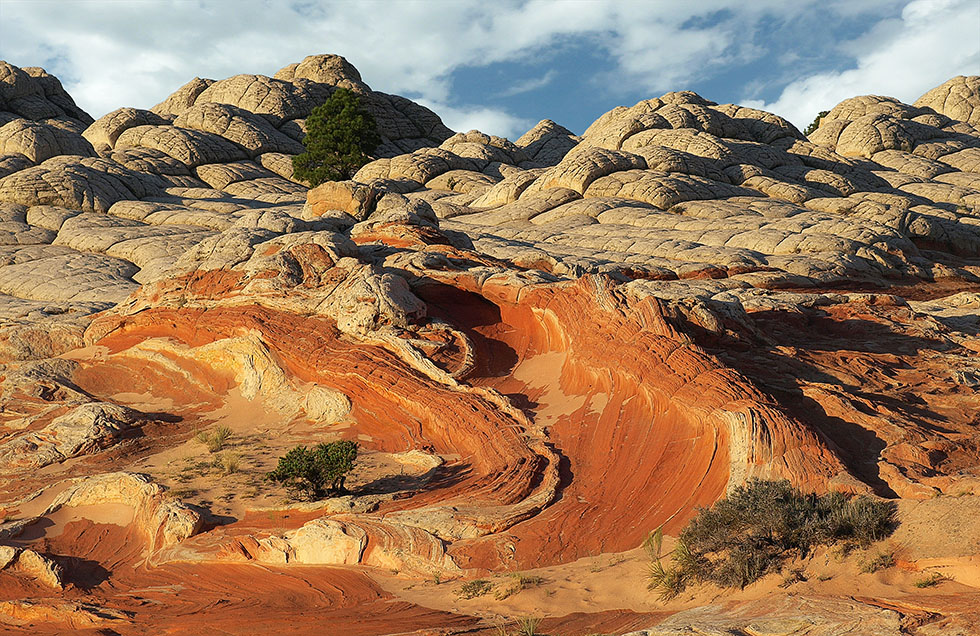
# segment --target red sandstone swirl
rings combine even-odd
[[[397,549],[417,549],[429,568],[447,567],[442,550],[418,535],[419,528],[439,538],[458,567],[520,567],[565,561],[599,550],[616,551],[635,547],[649,530],[661,524],[675,530],[698,505],[708,505],[723,493],[727,483],[754,475],[787,477],[810,488],[826,489],[835,477],[846,475],[840,462],[813,433],[782,413],[774,403],[738,373],[721,365],[666,322],[656,300],[624,297],[603,277],[559,285],[479,284],[468,274],[448,274],[424,281],[415,289],[436,314],[464,329],[476,346],[477,366],[464,385],[415,367],[374,340],[360,341],[339,332],[330,319],[288,311],[290,297],[257,299],[262,305],[233,300],[242,280],[235,272],[199,272],[145,288],[137,302],[93,322],[86,338],[117,352],[145,338],[166,337],[194,347],[250,332],[257,333],[290,375],[341,391],[351,398],[356,426],[350,433],[371,435],[371,448],[388,452],[422,448],[451,458],[444,477],[413,497],[384,503],[376,513],[342,517],[367,538],[359,561],[370,566],[388,563]],[[541,390],[518,379],[514,370],[538,355],[551,352],[565,356],[562,366],[544,371],[542,383],[554,382],[572,406],[534,404]],[[124,355],[97,373],[102,391],[111,391],[113,380],[130,385],[137,373],[123,371]],[[502,393],[526,403],[516,409]]]

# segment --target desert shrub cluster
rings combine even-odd
[[[662,536],[659,530],[651,534],[645,545],[652,558],[649,574],[650,587],[657,590],[664,601],[674,597],[692,583],[708,582],[727,587],[744,587],[770,572],[779,571],[787,558],[794,555],[804,557],[816,546],[845,542],[866,546],[889,535],[894,527],[895,505],[866,496],[849,497],[840,493],[819,495],[799,491],[787,481],[765,481],[756,479],[736,488],[726,497],[709,508],[700,510],[681,532],[669,566],[665,564],[660,553]]]
[[[201,443],[206,445],[210,453],[216,453],[224,447],[231,435],[231,429],[226,426],[219,426],[211,430],[198,431],[194,438]]]

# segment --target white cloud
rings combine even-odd
[[[683,3],[618,0],[526,0],[430,2],[422,0],[342,2],[304,1],[289,5],[268,0],[217,0],[206,2],[0,0],[0,57],[20,66],[42,65],[60,78],[79,104],[96,117],[121,106],[151,107],[195,76],[219,79],[239,73],[268,74],[311,53],[342,54],[359,69],[365,81],[379,91],[409,95],[431,105],[455,129],[476,127],[493,134],[510,135],[522,133],[527,122],[507,110],[507,101],[558,81],[579,83],[571,88],[601,93],[606,101],[628,94],[651,98],[665,91],[687,89],[700,80],[721,74],[729,65],[775,56],[755,34],[763,17],[785,24],[806,15],[832,23],[836,16],[869,16],[869,25],[879,21],[902,0],[828,0],[820,2],[705,0]],[[884,24],[853,45],[862,64],[853,78],[844,74],[818,75],[793,84],[773,107],[808,120],[840,91],[833,90],[843,78],[846,96],[868,92],[869,81],[883,69],[905,88],[930,72],[950,75],[949,68],[961,68],[977,60],[948,47],[949,37],[961,38],[972,23],[946,24],[932,14],[963,14],[972,0],[963,0],[943,9],[937,3],[913,2],[905,12],[899,32],[935,29],[937,33],[911,33],[897,39]],[[527,64],[543,75],[535,79],[487,86],[487,99],[498,98],[493,107],[461,100],[453,85],[453,73],[500,62]],[[562,57],[571,43],[610,63],[595,76],[575,75],[575,57]],[[878,62],[875,51],[887,50],[893,42],[891,55],[911,60],[915,80],[903,83],[901,65]],[[545,71],[542,60],[561,67],[561,72]]]
[[[517,117],[503,110],[484,107],[455,107],[422,99],[418,102],[439,114],[444,123],[453,130],[464,132],[475,130],[504,137],[512,140],[516,139],[533,126],[536,122]]]
[[[858,55],[856,67],[844,71],[819,73],[790,83],[775,102],[746,101],[745,105],[770,111],[782,115],[801,128],[807,125],[819,111],[828,110],[843,100],[857,95],[876,94],[894,97],[908,103],[915,101],[920,95],[958,74],[980,74],[980,14],[976,0],[915,0],[903,9],[900,20],[887,21],[857,40],[841,45]]]

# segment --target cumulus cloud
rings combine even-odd
[[[819,73],[791,82],[774,102],[746,100],[745,105],[775,112],[785,117],[802,129],[821,111],[829,109],[844,99],[862,94],[876,94],[894,97],[909,104],[924,93],[955,75],[980,73],[980,11],[975,0],[917,0],[905,6],[899,19],[883,21],[860,38],[838,45],[856,56],[856,66],[846,70]]]
[[[829,40],[838,21],[862,21],[875,27],[840,51],[859,62],[854,74],[822,72],[790,85],[779,100],[767,106],[804,119],[839,94],[868,93],[865,81],[885,72],[893,81],[877,91],[905,81],[895,70],[907,63],[913,72],[915,90],[929,76],[976,64],[975,52],[951,51],[949,43],[971,28],[976,43],[976,19],[955,23],[977,0],[913,1],[899,18],[897,10],[908,0],[827,0],[820,2],[705,0],[683,3],[618,0],[522,0],[433,2],[419,0],[346,2],[245,0],[200,2],[0,0],[0,57],[20,66],[42,65],[59,77],[81,106],[97,117],[120,106],[151,107],[196,75],[218,79],[241,73],[273,74],[280,68],[315,52],[344,54],[374,89],[405,95],[434,106],[452,128],[479,127],[493,134],[512,135],[525,129],[520,100],[544,99],[544,86],[570,94],[586,90],[604,105],[656,96],[665,91],[689,88],[708,78],[723,76],[734,66],[769,59],[787,59],[786,51],[774,51],[766,29],[785,28],[801,36],[814,31]],[[498,64],[526,65],[519,82],[505,76],[461,97],[457,77],[470,70]],[[597,62],[588,72],[580,71],[582,54]],[[786,75],[786,62],[774,66],[773,75]],[[715,99],[746,97],[733,86],[731,97],[711,95]]]
[[[515,139],[531,128],[536,123],[513,115],[504,110],[484,107],[456,107],[423,99],[418,102],[439,114],[446,126],[454,130],[464,132],[476,130],[510,139]]]

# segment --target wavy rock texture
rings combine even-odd
[[[833,107],[808,139],[779,116],[678,91],[605,113],[580,136],[546,119],[514,142],[475,131],[453,134],[424,106],[370,89],[344,58],[321,54],[284,68],[272,77],[195,78],[151,110],[121,108],[93,122],[46,72],[0,64],[0,551],[0,589],[15,601],[0,603],[0,624],[16,633],[57,633],[72,629],[198,633],[202,614],[216,629],[315,632],[325,620],[350,635],[487,628],[470,606],[401,600],[377,581],[381,573],[436,581],[532,568],[573,568],[576,559],[633,549],[658,525],[674,535],[695,512],[751,477],[784,478],[807,490],[867,493],[906,503],[977,492],[980,366],[980,97],[977,77],[956,77],[909,105],[881,96],[856,97]],[[963,601],[976,598],[969,551],[939,555],[917,546],[909,567],[946,567],[959,589],[917,611],[900,585],[879,588],[896,598],[871,610],[865,601],[783,596],[778,609],[756,603],[689,610],[644,633],[793,633],[802,612],[812,634],[850,633],[859,624],[884,635],[964,623]],[[292,178],[291,155],[301,151],[305,117],[340,85],[361,94],[377,120],[383,144],[352,181],[308,188]],[[288,502],[261,478],[288,447],[336,439],[358,440],[362,452],[350,495],[319,502]],[[635,628],[647,616],[616,604],[561,618],[554,629]],[[231,446],[208,453],[195,434],[227,426]]]

